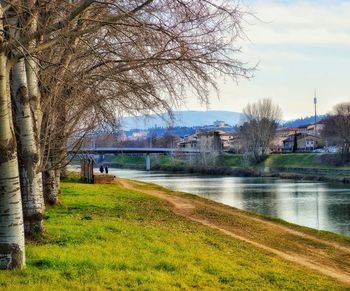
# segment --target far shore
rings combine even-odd
[[[203,175],[229,176],[246,177],[274,177],[286,179],[332,182],[343,183],[350,183],[350,170],[344,170],[345,174],[339,175],[337,170],[333,169],[330,169],[323,171],[318,168],[278,168],[262,169],[258,167],[239,167],[201,166],[183,166],[161,165],[157,164],[150,169],[153,171],[162,171],[176,173],[193,173]],[[144,166],[140,165],[112,163],[113,162],[104,162],[104,165],[113,168],[130,169],[145,170]],[[349,172],[348,176],[346,172]]]

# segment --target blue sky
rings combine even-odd
[[[350,1],[324,1],[306,0],[302,1],[270,0],[244,0],[243,2],[256,17],[246,16],[245,30],[247,37],[238,44],[242,46],[243,52],[240,58],[252,65],[259,63],[255,76],[252,80],[241,80],[238,85],[232,81],[219,79],[220,99],[218,100],[215,93],[211,93],[211,103],[208,109],[240,111],[249,102],[253,102],[261,98],[271,98],[282,107],[285,119],[295,118],[313,114],[313,93],[316,88],[319,102],[318,107],[319,113],[328,113],[334,105],[340,102],[350,101]],[[189,99],[187,103],[187,109],[204,109],[197,101]]]

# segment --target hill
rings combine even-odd
[[[230,125],[236,125],[240,122],[242,114],[237,112],[225,111],[174,111],[174,122],[170,122],[169,118],[166,113],[159,116],[154,114],[147,117],[143,116],[137,117],[127,117],[123,118],[122,123],[124,130],[127,130],[135,128],[142,129],[146,129],[154,127],[184,126],[185,127],[200,126],[211,125],[217,120],[221,120],[225,122]]]
[[[283,123],[283,127],[297,127],[309,124],[314,123],[314,116],[309,116],[307,117],[301,118],[287,121]],[[325,118],[325,115],[318,115],[317,118],[317,122]]]
[[[139,129],[144,130],[152,128],[182,127],[188,128],[212,125],[215,121],[220,120],[226,122],[228,125],[233,126],[238,125],[242,120],[242,113],[229,111],[216,111],[213,110],[209,111],[174,111],[174,121],[172,122],[166,113],[159,115],[154,114],[147,116],[142,116],[134,117],[136,116],[124,117],[122,120],[122,126],[124,130]],[[309,116],[282,122],[283,127],[297,127],[303,125],[314,123],[314,116]],[[326,115],[317,115],[317,122],[323,119]]]

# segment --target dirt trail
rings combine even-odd
[[[191,220],[221,232],[231,237],[248,243],[267,252],[271,253],[286,260],[293,262],[318,272],[335,279],[344,284],[350,286],[350,260],[350,247],[295,230],[283,225],[255,217],[228,208],[219,204],[211,203],[207,204],[199,200],[177,196],[177,192],[171,192],[171,195],[165,191],[150,188],[143,183],[122,179],[117,179],[122,186],[129,189],[155,196],[171,204],[175,213],[185,217]],[[219,214],[222,213],[232,216],[232,221],[238,218],[258,223],[267,227],[272,235],[272,240],[282,238],[283,235],[291,236],[301,240],[293,246],[283,247],[283,239],[280,247],[276,247],[268,241],[261,240],[255,236],[248,235],[249,230],[243,231],[234,226],[221,223],[214,218],[202,216],[200,210],[204,208],[209,209]],[[307,246],[301,254],[300,250],[300,246]]]
[[[350,254],[350,247],[346,247],[339,244],[335,242],[324,240],[326,239],[321,239],[311,235],[293,229],[286,226],[265,220],[255,217],[250,216],[249,219],[268,225],[272,227],[280,230],[284,232],[292,234],[321,244],[327,245],[334,248]],[[219,211],[227,213],[232,213],[232,211],[225,209],[221,206],[217,207],[213,206],[212,207],[217,209]],[[205,203],[199,202],[196,203],[204,205],[203,204]],[[243,214],[242,214],[241,216],[247,216]],[[235,213],[235,215],[240,215],[236,213]]]

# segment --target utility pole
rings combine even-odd
[[[317,104],[316,89],[314,92],[314,103],[315,111],[314,122],[314,126],[315,136],[317,136],[317,127],[316,129],[317,125]]]

